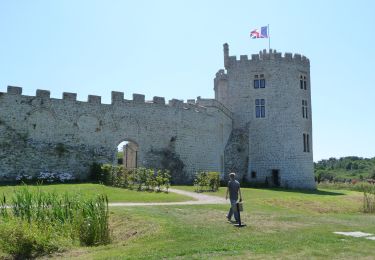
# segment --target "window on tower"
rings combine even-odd
[[[255,106],[256,118],[264,118],[265,116],[265,99],[256,99],[255,102]]]
[[[264,74],[257,74],[259,75],[254,75],[254,88],[256,89],[261,88],[265,88],[265,81]]]
[[[306,152],[310,152],[310,139],[309,134],[303,133],[303,151]]]
[[[306,75],[300,75],[300,89],[308,90],[307,89],[307,79]]]
[[[302,100],[302,112],[303,118],[306,118],[307,120],[308,116],[308,109],[307,100]]]

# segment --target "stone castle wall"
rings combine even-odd
[[[273,179],[273,170],[278,172],[278,180],[283,187],[302,188],[315,188],[313,169],[311,102],[310,63],[307,58],[298,54],[285,53],[285,56],[275,51],[264,51],[254,55],[250,59],[245,55],[241,55],[239,60],[234,56],[229,56],[228,44],[224,44],[224,60],[225,70],[219,70],[215,79],[215,98],[233,113],[233,125],[234,129],[241,132],[246,131],[248,135],[247,144],[241,144],[242,150],[248,150],[247,170],[240,173],[252,182],[268,183],[272,185],[277,183]],[[265,118],[256,118],[256,99],[265,99]],[[254,88],[254,80],[256,75],[263,75],[266,83],[265,88]],[[309,134],[309,152],[304,152],[303,134]],[[302,100],[306,100],[308,105],[308,117],[304,118],[302,112]],[[306,76],[307,86],[306,90],[300,88],[300,75]],[[227,158],[226,165],[230,166],[234,159]],[[240,168],[244,168],[243,165],[236,165]]]
[[[112,92],[112,104],[101,104],[101,97],[90,95],[87,102],[77,101],[75,93],[63,93],[63,99],[50,98],[49,91],[37,90],[36,96],[28,96],[22,95],[22,89],[17,87],[9,87],[6,93],[0,93],[0,181],[11,181],[21,174],[35,176],[42,172],[49,172],[72,173],[77,177],[83,179],[87,177],[90,165],[94,162],[105,163],[113,163],[116,159],[117,145],[125,140],[131,141],[137,144],[139,148],[137,165],[151,167],[158,165],[158,151],[168,148],[178,155],[185,165],[185,170],[190,176],[199,170],[223,171],[222,155],[232,128],[231,112],[215,100],[189,100],[187,104],[177,100],[171,100],[167,105],[163,97],[154,97],[152,101],[145,101],[144,95],[134,94],[132,100],[125,100],[123,92]]]
[[[12,180],[22,174],[35,176],[42,172],[70,173],[82,179],[86,178],[92,163],[111,163],[116,161],[117,146],[123,141],[132,141],[137,147],[136,166],[162,168],[163,157],[176,158],[185,165],[186,176],[181,176],[181,181],[190,180],[196,171],[204,170],[215,171],[227,174],[233,171],[237,172],[241,180],[293,188],[314,188],[311,106],[310,61],[302,55],[287,53],[283,55],[275,51],[262,51],[249,57],[242,54],[238,60],[235,56],[229,56],[229,47],[224,43],[224,69],[218,71],[214,80],[215,99],[202,99],[182,101],[174,99],[166,103],[163,97],[154,97],[152,101],[145,101],[144,95],[133,94],[133,100],[125,100],[123,92],[112,92],[111,104],[101,104],[101,97],[89,95],[87,102],[77,101],[75,93],[63,93],[63,99],[50,98],[49,91],[37,90],[36,96],[22,96],[22,89],[17,87],[8,87],[7,93],[0,93],[0,181]],[[256,118],[256,99],[265,99],[265,118]],[[261,76],[265,79],[265,88],[254,88],[255,75]],[[304,151],[304,134],[309,136],[309,151]],[[307,81],[307,89],[300,87],[300,76]],[[301,112],[307,102],[307,118]]]

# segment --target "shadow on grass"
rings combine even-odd
[[[329,196],[337,196],[346,195],[345,193],[329,191],[319,190],[300,190],[296,189],[294,190],[290,189],[276,188],[253,188],[255,189],[259,189],[276,191],[281,192],[297,193],[304,194],[318,195]]]

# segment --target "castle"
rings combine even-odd
[[[51,98],[48,90],[37,90],[35,96],[22,95],[22,88],[9,86],[6,93],[0,93],[0,181],[12,181],[18,176],[36,176],[42,172],[57,173],[69,173],[80,179],[87,178],[91,163],[112,163],[116,161],[117,146],[123,141],[129,141],[132,159],[130,165],[161,168],[161,162],[170,159],[182,162],[185,179],[191,180],[195,172],[203,170],[222,172],[223,176],[232,171],[237,172],[242,180],[257,183],[267,183],[272,186],[314,189],[315,185],[313,172],[310,68],[309,59],[298,54],[282,53],[265,50],[251,56],[241,55],[239,60],[234,56],[229,56],[229,44],[224,44],[224,69],[218,71],[214,80],[215,99],[201,99],[182,101],[174,99],[167,101],[162,97],[155,97],[150,101],[146,101],[144,95],[134,93],[132,100],[125,100],[123,92],[112,92],[111,104],[102,104],[100,96],[89,95],[87,102],[77,101],[75,93],[63,93],[62,99]]]

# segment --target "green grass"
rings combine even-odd
[[[361,231],[375,234],[375,215],[361,213],[362,199],[362,193],[351,191],[342,191],[320,190],[313,192],[306,192],[288,191],[277,189],[242,189],[245,212],[241,215],[247,227],[240,229],[234,227],[225,221],[225,216],[229,205],[169,206],[135,207],[111,208],[110,217],[113,234],[113,244],[92,248],[76,248],[57,257],[81,259],[261,259],[273,259],[277,258],[286,259],[373,259],[375,245],[375,241],[358,238],[345,237],[333,234],[334,231]],[[225,196],[225,188],[221,188],[216,195]],[[186,190],[191,190],[193,187],[177,187]]]
[[[88,197],[92,197],[98,194],[105,194],[108,196],[109,202],[174,202],[192,200],[191,198],[185,196],[172,193],[168,193],[160,192],[161,193],[153,192],[139,192],[134,190],[130,190],[101,185],[102,184],[53,184],[49,185],[42,185],[36,186],[28,185],[30,189],[35,191],[39,188],[44,191],[48,192],[65,193],[71,194],[72,193],[76,193],[83,194]],[[15,190],[22,188],[19,184],[18,186],[0,186],[0,196],[4,194],[7,197],[12,196]]]
[[[51,257],[75,259],[273,259],[277,258],[286,259],[373,259],[375,245],[375,241],[341,236],[333,234],[334,231],[360,231],[375,234],[375,215],[361,213],[363,193],[354,191],[321,189],[311,192],[276,189],[258,189],[242,188],[245,210],[241,216],[248,227],[237,229],[225,221],[228,205],[117,207],[110,208],[110,222],[113,244],[93,248],[89,247],[78,247]],[[108,189],[108,196],[124,191],[127,199],[120,199],[115,201],[135,201],[128,193],[134,194],[138,201],[155,201],[160,194],[131,191],[90,184],[78,184],[69,186],[53,185],[42,187],[48,189],[55,187],[56,191],[79,190],[87,194],[94,194],[102,189]],[[219,192],[207,194],[225,197],[226,188],[220,188]],[[195,187],[178,186],[173,188],[193,191]],[[6,188],[2,187],[0,193]]]

